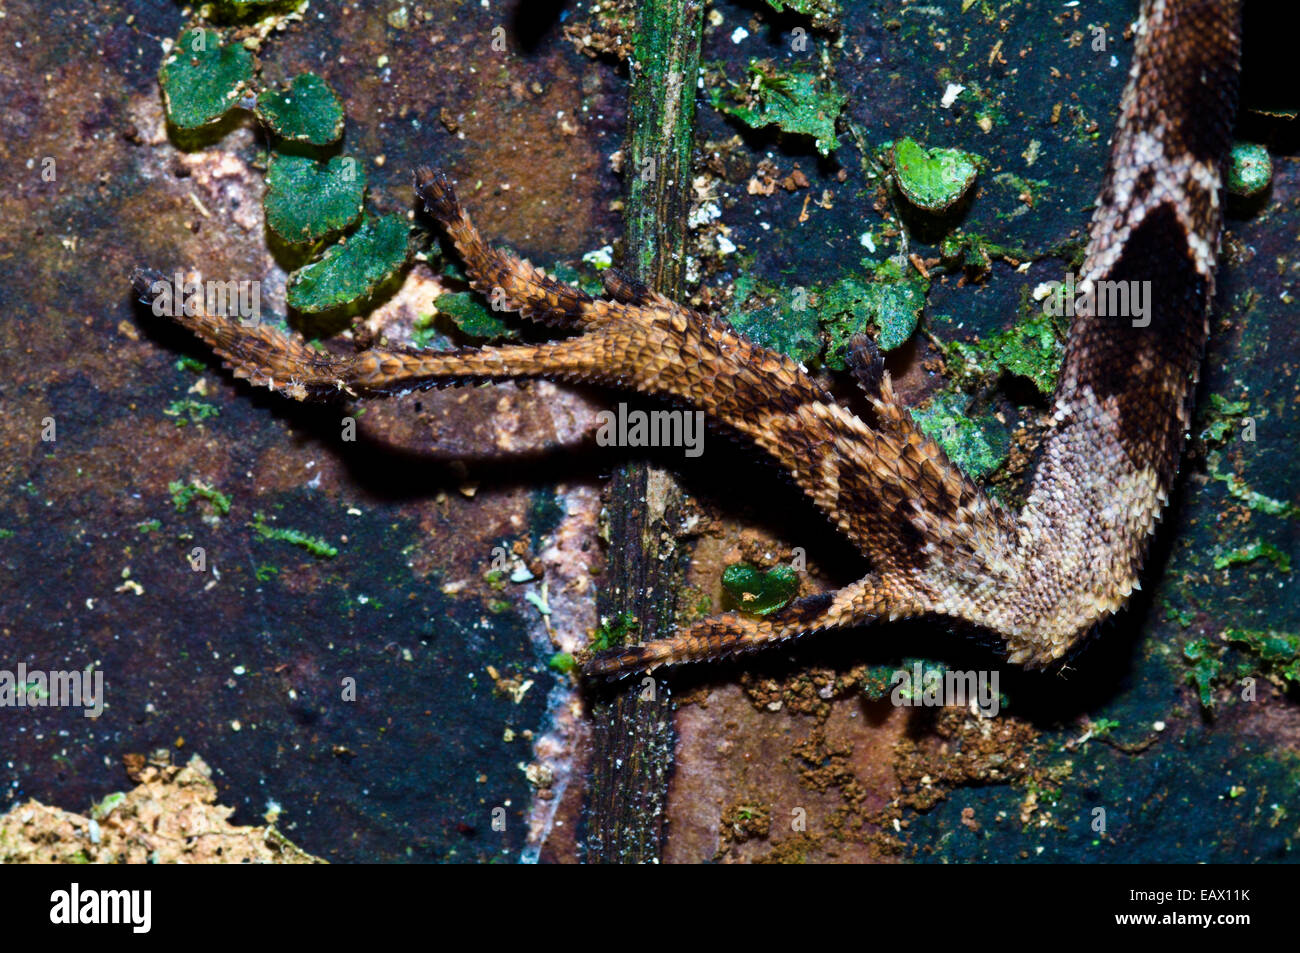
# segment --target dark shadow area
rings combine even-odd
[[[525,54],[530,54],[536,51],[550,35],[557,30],[565,15],[566,0],[516,0],[510,12],[509,34],[521,47]]]

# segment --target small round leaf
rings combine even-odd
[[[273,153],[269,164],[264,205],[268,227],[289,244],[310,243],[347,228],[361,216],[366,183],[365,170],[360,160],[350,156],[336,156],[323,163],[307,157]]]
[[[253,75],[252,53],[238,43],[222,45],[220,35],[213,31],[197,28],[185,32],[161,68],[160,79],[168,119],[176,128],[195,129],[215,122],[237,103]]]
[[[295,272],[290,278],[288,288],[288,303],[300,312],[317,313],[344,306],[369,296],[404,265],[408,256],[410,226],[403,216],[396,214],[366,221],[353,235],[326,250],[320,258]]]
[[[286,91],[266,90],[259,96],[256,109],[259,119],[266,124],[275,135],[287,140],[321,146],[330,144],[341,138],[344,128],[344,114],[342,106],[334,92],[326,81],[314,73],[304,73],[295,77]]]

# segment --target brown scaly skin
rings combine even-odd
[[[1082,271],[1085,280],[1152,281],[1151,322],[1140,329],[1125,317],[1075,317],[1055,399],[1056,412],[1023,510],[1012,514],[972,483],[916,425],[897,397],[872,345],[859,335],[850,351],[854,369],[875,414],[866,422],[841,406],[796,362],[754,344],[716,318],[687,309],[615,275],[605,282],[611,300],[596,299],[483,242],[443,173],[423,168],[416,175],[416,191],[462,255],[472,286],[532,320],[575,326],[584,333],[556,343],[431,352],[368,350],[346,357],[324,354],[271,329],[206,315],[176,317],[222,355],[234,374],[301,400],[338,393],[375,396],[473,381],[538,377],[599,383],[677,399],[703,410],[768,453],[872,563],[874,572],[840,591],[806,598],[762,619],[731,612],[694,623],[667,638],[597,654],[583,666],[586,674],[611,675],[744,652],[813,631],[929,613],[966,620],[1000,635],[1011,661],[1035,668],[1058,659],[1103,617],[1121,608],[1135,587],[1148,543],[1176,474],[1208,323],[1221,218],[1219,199],[1233,113],[1239,42],[1239,6],[1235,0],[1146,0],[1139,25],[1135,56]],[[139,271],[133,280],[143,301],[150,303],[152,275]]]

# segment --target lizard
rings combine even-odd
[[[912,419],[870,338],[859,334],[849,342],[849,365],[870,410],[865,419],[838,402],[818,379],[791,358],[757,345],[716,316],[687,308],[611,270],[605,280],[606,297],[595,297],[482,240],[445,172],[425,167],[415,172],[415,194],[462,258],[472,287],[525,318],[579,332],[552,342],[431,351],[372,348],[345,356],[321,352],[273,328],[202,312],[173,316],[208,344],[239,377],[299,400],[374,397],[470,382],[532,378],[594,383],[668,398],[702,411],[767,454],[870,562],[871,572],[838,591],[802,597],[764,618],[733,611],[690,622],[664,638],[593,653],[582,663],[585,675],[615,677],[666,665],[737,655],[813,632],[925,615],[961,620],[996,635],[1009,662],[1037,669],[1059,661],[1139,588],[1143,561],[1177,475],[1206,340],[1221,226],[1224,169],[1235,108],[1240,39],[1240,0],[1144,0],[1136,29],[1135,51],[1081,268],[1081,291],[1105,281],[1151,281],[1151,313],[1145,323],[1080,313],[1072,321],[1049,424],[1022,508],[1013,512],[972,481]],[[145,304],[153,303],[156,274],[140,268],[133,276],[134,291]]]

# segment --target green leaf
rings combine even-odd
[[[726,99],[722,89],[711,89],[710,96],[714,107],[755,129],[776,124],[783,132],[812,136],[819,154],[825,156],[835,149],[837,142],[835,123],[847,100],[831,80],[820,78],[816,72],[797,68],[779,71],[769,64],[751,63],[750,72],[756,82],[746,87],[733,87]]]
[[[940,148],[926,149],[910,138],[903,138],[893,145],[893,162],[895,177],[900,189],[909,202],[921,209],[933,212],[943,212],[960,200],[973,183],[978,172],[978,167],[974,156],[956,149]]]
[[[177,42],[173,52],[164,62],[160,72],[160,80],[167,116],[172,124],[181,129],[195,129],[212,123],[219,119],[236,104],[253,77],[253,54],[239,44],[222,45],[220,35],[211,30],[195,29],[186,31]]]
[[[340,307],[369,296],[404,265],[408,257],[410,228],[404,216],[394,214],[367,221],[353,234],[326,250],[322,256],[291,275],[288,285],[288,304],[301,312],[316,313]]]
[[[295,77],[286,91],[266,90],[259,96],[256,109],[258,117],[278,136],[287,140],[321,146],[330,144],[341,138],[344,128],[344,113],[341,103],[327,82],[314,73],[304,73]]]
[[[744,611],[759,615],[767,615],[787,605],[798,592],[797,572],[788,565],[780,564],[765,572],[745,563],[738,563],[727,566],[723,573],[722,584],[737,606]]]
[[[289,244],[310,243],[347,228],[360,217],[366,185],[365,173],[361,161],[353,157],[336,156],[322,163],[311,158],[273,153],[267,175],[268,186],[264,201],[267,226]]]
[[[490,340],[516,336],[516,331],[509,326],[483,303],[477,294],[470,292],[444,293],[434,300],[434,305],[439,313],[447,316],[467,335],[475,339]]]

